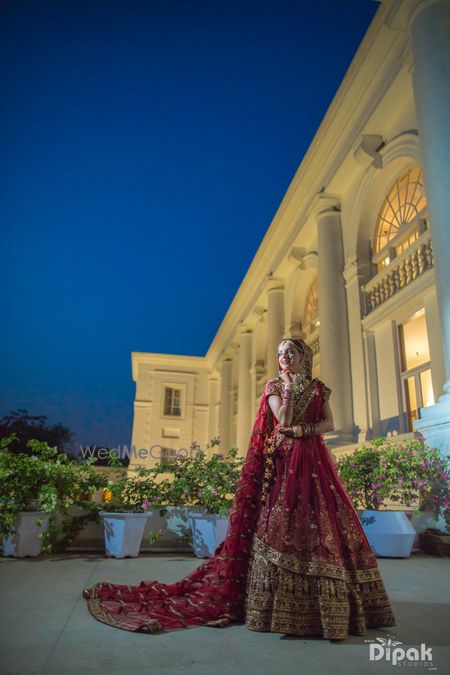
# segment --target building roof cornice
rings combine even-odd
[[[317,203],[317,194],[324,190],[344,159],[356,144],[370,116],[404,64],[403,59],[408,48],[409,40],[407,33],[392,27],[392,0],[385,0],[381,4],[370,25],[292,181],[217,332],[205,356],[212,367],[232,339],[237,325],[240,321],[245,320],[259,296],[266,279],[276,272],[277,268],[290,251],[299,232],[312,213]]]

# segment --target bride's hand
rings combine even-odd
[[[301,426],[296,428],[292,427],[288,427],[280,426],[278,430],[281,433],[289,437],[295,437],[297,438],[303,436],[303,434]]]
[[[294,382],[295,374],[288,368],[284,369],[281,373],[280,377],[284,384],[289,384],[293,382]]]

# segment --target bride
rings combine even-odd
[[[368,628],[395,626],[395,620],[376,559],[322,434],[333,429],[333,415],[328,401],[331,391],[321,380],[312,377],[312,351],[300,337],[282,340],[278,350],[279,376],[266,382],[234,500],[229,512],[229,524],[225,539],[206,562],[176,583],[166,584],[155,580],[129,585],[101,582],[83,591],[91,613],[97,620],[121,629],[150,633],[202,625],[220,627],[233,623],[245,623],[247,629],[299,635],[317,635],[330,640],[344,640],[349,634],[365,635]]]

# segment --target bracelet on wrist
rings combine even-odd
[[[320,429],[320,423],[301,423],[300,425],[302,432],[301,436],[312,436],[321,434]]]

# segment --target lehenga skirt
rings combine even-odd
[[[294,439],[286,438],[276,452],[274,481],[266,503],[260,508],[251,550],[246,586],[245,605],[245,622],[248,629],[300,635],[318,635],[330,639],[343,639],[350,634],[365,635],[368,628],[395,626],[395,619],[376,559],[347,491],[337,472],[333,459],[321,436]]]

